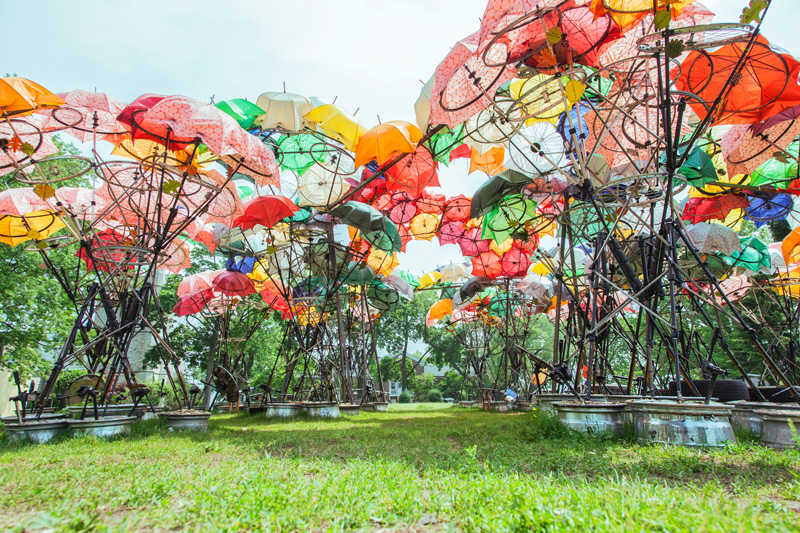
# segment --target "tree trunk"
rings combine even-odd
[[[215,365],[217,345],[218,343],[218,329],[215,327],[211,345],[209,349],[206,361],[206,383],[211,383],[213,375],[213,369]],[[212,408],[211,404],[213,393],[213,387],[207,384],[204,390],[203,409],[208,410]]]
[[[404,393],[407,389],[407,383],[406,360],[408,344],[408,333],[406,332],[401,360],[401,388]]]

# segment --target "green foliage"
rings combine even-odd
[[[442,402],[442,394],[440,390],[435,388],[434,388],[430,390],[429,390],[427,394],[426,398],[428,402]]]
[[[436,378],[431,374],[422,374],[415,379],[411,386],[411,390],[416,398],[420,400],[427,398],[429,391],[435,388],[436,382]]]
[[[411,393],[407,391],[404,391],[399,395],[398,399],[398,403],[402,403],[406,404],[412,402],[412,398]]]
[[[452,370],[445,373],[445,375],[437,385],[437,387],[441,392],[443,397],[448,398],[453,398],[458,401],[458,400],[462,399],[462,391],[464,387],[464,378],[457,372]]]

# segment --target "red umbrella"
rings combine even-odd
[[[725,195],[707,198],[690,198],[685,207],[682,216],[682,220],[689,220],[694,224],[715,219],[724,220],[732,210],[748,207],[750,202],[747,197],[742,195],[728,194]]]
[[[443,219],[448,220],[456,220],[465,221],[469,219],[469,215],[471,208],[471,199],[466,197],[462,194],[451,198],[446,202],[443,214]]]
[[[188,276],[181,281],[178,288],[177,293],[178,297],[182,297],[211,289],[213,289],[213,281],[217,276],[226,271],[221,269],[219,270],[202,272]]]
[[[458,159],[470,159],[472,155],[472,149],[470,145],[466,144],[462,144],[450,150],[449,161],[452,162]]]
[[[525,276],[531,264],[530,257],[526,254],[522,253],[519,249],[513,248],[505,253],[501,259],[503,275],[509,277],[520,277]]]
[[[237,272],[224,271],[215,278],[212,283],[214,290],[220,292],[226,296],[232,297],[236,296],[241,297],[256,293],[255,288],[251,279],[244,274]]]
[[[486,251],[477,256],[472,258],[472,275],[493,279],[503,275],[503,266],[500,258],[494,251]]]
[[[427,191],[423,191],[422,196],[417,201],[417,206],[419,211],[424,213],[441,214],[447,198],[442,194],[431,194]]]
[[[176,314],[180,317],[195,314],[203,310],[214,297],[213,290],[208,289],[203,291],[183,296],[179,298],[172,312]]]
[[[158,132],[165,134],[162,136],[140,128],[139,123],[145,113],[167,97],[164,95],[145,93],[137,98],[123,109],[119,114],[116,119],[119,123],[126,125],[130,128],[132,139],[141,139],[154,141],[164,144],[166,137],[166,131]],[[171,134],[168,149],[175,151],[185,148],[195,140],[192,138],[182,140]]]
[[[418,198],[422,195],[424,188],[429,186],[438,187],[437,165],[428,149],[423,145],[418,145],[414,153],[406,156],[386,171],[388,189],[394,191],[405,191],[413,198]]]
[[[406,252],[406,246],[413,238],[413,237],[407,224],[398,225],[398,232],[400,236],[401,240],[401,252]]]
[[[291,216],[299,210],[299,207],[286,197],[278,195],[263,195],[255,198],[247,202],[243,207],[244,214],[233,224],[242,228],[242,230],[248,230],[259,224],[267,228],[274,226],[278,221]]]
[[[480,253],[488,251],[490,248],[491,240],[485,240],[481,238],[481,228],[472,228],[464,233],[458,243],[462,251],[463,255],[470,257],[478,256]]]
[[[121,142],[130,132],[126,126],[117,121],[117,117],[126,106],[124,102],[103,93],[92,92],[81,90],[74,90],[67,93],[59,93],[59,97],[67,104],[57,111],[51,112],[51,116],[47,119],[45,129],[52,127],[59,128],[69,125],[66,132],[82,141],[90,140],[93,132],[98,133],[98,139],[104,139],[116,143]],[[77,115],[74,111],[79,112],[82,118],[76,122]]]
[[[765,120],[785,110],[800,105],[800,88],[797,81],[800,70],[800,63],[790,55],[773,50],[766,38],[759,34],[739,73],[737,83],[729,85],[720,106],[720,111],[713,124],[751,124]],[[691,51],[681,65],[681,73],[675,84],[677,89],[694,93],[707,103],[714,102],[732,74],[747,45],[747,41],[723,46],[713,52]],[[690,106],[701,119],[707,117],[708,109],[695,99],[689,99]]]

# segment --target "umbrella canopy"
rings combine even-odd
[[[522,173],[512,170],[507,170],[490,179],[482,184],[476,191],[473,196],[469,214],[469,218],[477,218],[484,214],[503,198],[512,190],[530,182],[530,178]]]
[[[447,200],[442,214],[444,220],[459,221],[465,221],[471,218],[470,215],[472,200],[461,194],[458,195]]]
[[[349,269],[344,279],[344,282],[349,284],[362,285],[369,283],[376,279],[375,271],[370,266],[365,263],[355,262],[351,262],[349,265]]]
[[[243,128],[248,129],[252,127],[257,117],[264,114],[264,109],[255,104],[244,99],[237,98],[216,103],[216,107],[231,116]]]
[[[771,266],[770,253],[767,244],[755,237],[740,237],[742,252],[734,252],[729,256],[723,256],[725,263],[733,267],[740,267],[753,272],[763,271],[770,274]]]
[[[741,252],[741,244],[735,232],[728,227],[717,224],[712,224],[705,222],[700,222],[687,228],[686,232],[687,236],[697,252],[702,254],[715,253],[721,253],[729,256],[735,252]]]
[[[123,101],[109,96],[103,93],[92,92],[81,90],[75,90],[57,95],[65,101],[65,108],[62,115],[62,110],[52,113],[46,123],[44,128],[57,128],[69,124],[66,132],[83,142],[90,140],[93,133],[97,133],[98,139],[105,140],[115,143],[120,142],[129,132],[128,128],[117,121],[117,117],[126,105]],[[82,117],[78,122],[74,121],[70,110],[78,111]]]
[[[463,265],[450,263],[439,270],[441,277],[442,282],[447,283],[451,282],[455,282],[467,276],[467,270]]]
[[[207,288],[207,290],[185,295],[179,298],[173,309],[173,313],[177,314],[180,317],[195,314],[203,310],[214,297],[213,290]]]
[[[39,210],[30,212],[23,216],[7,215],[0,217],[0,242],[13,246],[32,240],[41,240],[49,237],[65,226],[60,217],[50,210]]]
[[[682,216],[682,220],[689,220],[696,224],[704,221],[717,219],[724,220],[732,210],[745,208],[750,204],[746,196],[731,194],[724,195],[707,198],[690,198],[685,207]]]
[[[432,91],[435,83],[435,77],[432,75],[428,81],[424,84],[414,105],[416,120],[417,124],[422,131],[427,131],[430,125],[430,104]]]
[[[362,135],[358,142],[355,153],[355,166],[360,167],[373,160],[379,165],[383,165],[403,153],[413,153],[417,142],[422,138],[423,134],[416,126],[404,121],[390,121],[371,128]]]
[[[469,174],[478,171],[483,172],[489,176],[494,176],[504,170],[503,163],[505,155],[505,148],[500,146],[492,146],[486,152],[482,153],[477,149],[473,147],[471,153]]]
[[[440,221],[437,215],[429,213],[419,213],[411,221],[409,228],[415,239],[429,241],[436,236]]]
[[[216,276],[212,281],[212,287],[215,291],[220,292],[225,296],[234,297],[244,297],[248,295],[256,293],[256,291],[252,280],[244,274],[237,272],[224,271]]]
[[[346,195],[350,187],[344,180],[344,176],[340,174],[329,170],[320,166],[315,165],[310,168],[299,178],[297,191],[298,197],[298,205],[302,207],[307,207],[324,208],[335,203]]]
[[[381,312],[387,312],[395,309],[399,301],[399,294],[394,288],[381,282],[374,282],[368,288],[366,294],[370,304],[371,305]]]
[[[451,221],[443,220],[439,228],[437,235],[440,244],[458,244],[463,237],[466,230],[462,221]]]
[[[414,290],[410,283],[401,277],[393,274],[381,278],[381,281],[386,284],[395,288],[400,296],[410,301],[414,299]]]
[[[385,231],[387,226],[387,222],[390,223],[382,213],[370,205],[354,201],[348,201],[339,205],[330,211],[331,215],[341,220],[341,222],[355,228],[363,233],[375,231]]]
[[[762,121],[792,107],[800,105],[800,87],[797,82],[800,71],[800,63],[790,55],[774,50],[766,38],[759,34],[743,63],[743,67],[737,71],[737,83],[728,86],[714,124],[750,124]],[[690,51],[681,65],[680,76],[674,83],[679,90],[692,92],[701,98],[689,101],[690,106],[702,120],[710,110],[700,102],[714,102],[733,73],[749,43],[745,41],[726,45],[710,52],[702,51]]]
[[[436,271],[431,271],[422,275],[419,279],[419,288],[422,289],[428,288],[434,285],[440,281],[442,277],[440,273]]]
[[[482,232],[480,228],[471,228],[465,232],[458,242],[458,244],[461,249],[463,255],[469,257],[474,257],[479,255],[480,253],[488,251],[490,248],[491,240],[487,239],[482,239],[481,234]]]
[[[397,271],[400,278],[407,282],[411,287],[415,289],[420,287],[420,281],[418,277],[406,271]]]
[[[491,239],[497,242],[502,242],[510,238],[515,232],[524,227],[525,223],[531,221],[536,215],[536,205],[534,201],[523,198],[522,195],[511,195],[505,197],[493,206],[491,210],[484,216],[481,236],[485,239]]]
[[[502,258],[501,263],[503,275],[512,278],[525,276],[531,264],[530,256],[517,249],[513,248],[501,256]]]
[[[297,94],[282,92],[264,92],[256,99],[256,106],[264,110],[255,120],[255,124],[263,129],[281,128],[291,131],[300,131],[306,128],[315,130],[315,123],[304,116],[312,110],[313,106],[309,99]]]
[[[28,114],[39,108],[54,108],[66,104],[61,98],[38,84],[25,78],[15,77],[2,77],[0,81],[0,116],[5,117]]]
[[[452,299],[444,299],[434,303],[428,311],[426,315],[426,326],[429,327],[446,316],[453,314],[453,303]]]
[[[366,259],[366,263],[373,269],[378,276],[385,276],[391,274],[392,272],[399,264],[397,257],[397,252],[388,253],[376,248],[372,248],[369,253]]]
[[[374,247],[386,252],[401,251],[403,245],[399,231],[396,225],[389,220],[385,220],[385,229],[366,232],[362,233],[362,238],[368,242]]]
[[[300,208],[286,197],[277,195],[265,195],[254,198],[243,205],[243,215],[236,220],[233,224],[245,230],[251,229],[256,225],[261,225],[267,228],[271,228],[279,221],[296,213]]]
[[[355,151],[361,137],[368,129],[345,109],[340,106],[332,104],[324,104],[309,111],[305,116],[306,120],[314,121],[325,133],[343,143],[346,148],[351,151]]]
[[[776,194],[765,197],[755,197],[750,200],[750,204],[745,211],[745,219],[753,220],[757,228],[762,227],[770,222],[780,220],[786,219],[793,210],[793,198],[786,194]]]
[[[180,283],[177,290],[178,297],[181,297],[213,289],[213,280],[226,270],[219,270],[202,272],[185,277]]]
[[[424,194],[425,187],[440,187],[437,171],[437,165],[428,149],[423,145],[418,145],[414,151],[386,170],[387,186],[389,190],[406,192],[413,198],[418,198]]]
[[[494,251],[486,251],[472,258],[472,275],[492,279],[499,277],[503,274],[503,267],[501,259]]]
[[[798,179],[798,165],[797,160],[800,143],[794,142],[785,149],[785,154],[776,153],[780,157],[772,157],[753,171],[750,177],[750,184],[754,186],[770,186],[779,189],[789,189],[794,180]]]
[[[548,122],[537,122],[509,140],[508,154],[505,162],[505,166],[531,176],[547,172],[563,165],[565,159],[564,140],[553,125]]]

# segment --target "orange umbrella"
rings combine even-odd
[[[485,173],[490,177],[500,173],[504,170],[503,164],[505,149],[502,147],[496,146],[481,154],[473,147],[471,152],[469,173],[479,170]]]
[[[488,251],[480,254],[476,257],[472,257],[472,275],[475,276],[493,279],[503,275],[503,266],[500,258],[494,251]]]
[[[0,78],[0,116],[7,117],[7,116],[29,114],[38,108],[59,107],[65,103],[61,98],[38,84],[24,78],[14,77]]]
[[[380,166],[388,162],[398,155],[404,153],[413,153],[417,142],[421,140],[423,135],[419,128],[405,121],[390,121],[371,128],[360,139],[356,147],[355,160],[355,166],[360,167],[374,159]]]
[[[781,251],[786,265],[791,265],[800,262],[800,232],[800,228],[796,228],[785,237],[781,246]]]
[[[736,84],[729,85],[721,102],[719,112],[713,124],[751,124],[765,120],[785,110],[800,104],[800,88],[797,81],[800,70],[800,63],[789,54],[783,54],[773,50],[766,38],[759,35],[738,73],[739,79]],[[677,89],[694,93],[707,103],[712,103],[722,91],[747,46],[747,41],[723,46],[714,52],[691,51],[680,66],[681,73],[675,84]],[[695,99],[690,99],[690,106],[702,120],[710,110]]]
[[[453,306],[452,299],[443,299],[433,304],[426,315],[426,326],[430,327],[436,321],[440,320],[446,316],[453,313]]]

